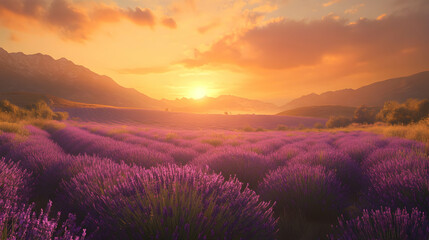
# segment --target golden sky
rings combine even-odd
[[[281,104],[301,95],[345,88],[356,88],[369,83],[393,77],[411,74],[429,69],[429,0],[237,0],[7,0],[0,0],[0,46],[9,52],[44,53],[57,58],[65,57],[98,73],[109,76],[125,87],[132,87],[153,98],[201,97],[205,94],[214,97],[225,94],[257,99]]]

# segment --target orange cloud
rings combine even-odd
[[[415,73],[419,71],[428,70],[429,62],[429,15],[424,12],[415,12],[407,14],[392,14],[380,20],[361,19],[352,24],[346,19],[325,18],[320,20],[310,21],[303,21],[283,20],[252,28],[242,33],[226,36],[212,45],[207,51],[196,50],[193,58],[187,59],[181,62],[185,67],[194,68],[205,66],[223,70],[227,67],[237,67],[248,77],[233,91],[260,93],[262,98],[263,93],[270,92],[274,95],[284,95],[295,96],[308,93],[312,91],[323,91],[348,87],[358,87],[371,81]],[[269,79],[270,85],[266,84]]]
[[[121,69],[117,71],[118,73],[125,74],[145,75],[150,74],[159,74],[168,72],[172,71],[172,68],[167,66],[162,66],[160,67],[149,67],[137,68],[133,68]]]
[[[219,21],[215,20],[217,21],[214,21],[206,25],[200,27],[196,30],[201,34],[203,34],[219,26]]]
[[[163,25],[172,29],[176,29],[177,28],[177,24],[175,20],[174,19],[170,17],[167,17],[163,19],[162,22]]]
[[[429,51],[429,15],[424,13],[416,13],[407,15],[397,15],[375,20],[362,19],[351,25],[346,19],[325,18],[321,20],[311,21],[300,21],[284,20],[270,23],[262,27],[256,27],[248,30],[242,34],[227,36],[212,45],[208,51],[195,50],[195,58],[183,61],[188,67],[207,65],[223,65],[228,64],[240,66],[244,68],[279,69],[288,69],[303,66],[310,66],[320,63],[325,55],[332,54],[352,55],[356,61],[372,61],[379,58],[399,54],[403,49],[413,47],[425,52]]]
[[[379,15],[377,18],[377,20],[381,20],[387,16],[388,15],[384,13],[384,14]]]
[[[328,7],[332,5],[341,1],[342,0],[332,0],[328,2],[322,4],[324,8],[325,7]]]
[[[134,9],[122,9],[115,5],[111,6],[96,3],[84,6],[67,0],[0,0],[0,24],[11,29],[23,30],[22,25],[26,25],[25,22],[36,22],[40,25],[58,33],[61,37],[77,41],[83,41],[88,39],[89,37],[101,24],[120,21],[125,18],[138,25],[152,27],[156,25],[156,17],[150,9],[137,7]],[[161,23],[170,28],[175,28],[176,24],[173,18],[164,17]]]
[[[134,10],[130,9],[129,9],[126,11],[124,11],[125,14],[130,20],[139,25],[146,26],[154,26],[155,22],[155,17],[150,9],[142,9],[138,7],[137,6]]]

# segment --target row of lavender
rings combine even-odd
[[[0,135],[2,155],[19,162],[20,168],[32,172],[31,177],[35,183],[29,192],[29,175],[23,170],[19,170],[16,164],[8,163],[1,175],[22,176],[20,185],[1,193],[6,202],[15,202],[15,211],[19,210],[18,204],[30,200],[40,204],[53,198],[57,204],[57,209],[77,214],[79,220],[85,219],[84,224],[94,238],[201,239],[297,239],[309,232],[315,238],[328,235],[332,239],[409,239],[428,238],[429,227],[425,214],[429,213],[428,158],[425,145],[406,140],[388,139],[362,132],[344,133],[263,132],[251,133],[223,131],[190,131],[180,130],[127,128],[101,125],[85,125],[80,127],[72,126],[49,133],[33,128],[31,137],[21,140],[7,134]],[[59,227],[59,219],[48,220],[56,224],[49,235],[71,239],[85,236],[80,227],[74,226],[72,215]],[[26,173],[13,175],[14,170]],[[339,223],[333,228],[329,227],[332,223]],[[362,209],[375,209],[370,212]],[[244,188],[242,183],[250,185]]]

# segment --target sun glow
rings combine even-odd
[[[201,87],[195,87],[197,88],[193,89],[192,96],[192,98],[197,99],[201,99],[205,97],[207,93],[207,90],[205,88]]]

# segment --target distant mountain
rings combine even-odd
[[[82,66],[75,65],[74,63],[64,58],[56,60],[49,56],[40,54],[28,55],[21,53],[9,53],[0,48],[0,92],[31,92],[48,94],[74,101],[97,104],[102,104],[115,106],[147,108],[153,109],[159,107],[160,102],[145,95],[131,88],[125,88],[119,85],[109,77],[99,75]]]
[[[46,98],[53,99],[53,96],[74,102],[114,106],[119,107],[142,108],[156,110],[163,110],[187,112],[210,113],[222,113],[226,112],[239,113],[275,113],[280,111],[278,107],[272,104],[260,102],[260,101],[230,96],[222,96],[215,98],[208,97],[198,100],[191,99],[161,100],[157,100],[149,97],[132,88],[124,88],[108,77],[99,75],[82,66],[77,65],[70,61],[64,58],[56,60],[47,55],[39,54],[28,55],[21,53],[9,53],[0,47],[0,93],[13,93],[22,92],[42,94]],[[18,96],[13,94],[6,97],[25,98],[36,98],[40,97],[25,95]],[[81,105],[68,103],[68,107]]]
[[[327,105],[323,106],[317,106],[301,107],[293,109],[287,110],[277,114],[277,115],[286,116],[294,116],[307,117],[324,118],[328,118],[331,116],[341,116],[348,117],[350,118],[354,116],[354,113],[356,109],[356,107],[341,106],[335,105]],[[378,107],[373,107],[373,109],[377,112],[381,109]]]
[[[370,106],[382,106],[385,101],[391,100],[403,102],[409,98],[424,99],[429,99],[429,71],[428,71],[409,76],[391,79],[374,83],[357,89],[356,90],[348,89],[326,92],[319,95],[314,93],[293,100],[282,107],[283,110],[293,109],[295,108],[309,106],[334,105],[351,106],[358,106],[364,104]]]
[[[215,98],[209,97],[205,97],[201,99],[194,99],[184,98],[173,100],[161,100],[167,105],[168,105],[171,111],[185,112],[206,113],[224,113],[226,112],[234,114],[247,113],[261,113],[272,114],[278,112],[280,108],[273,104],[260,101],[228,95],[222,95]]]

